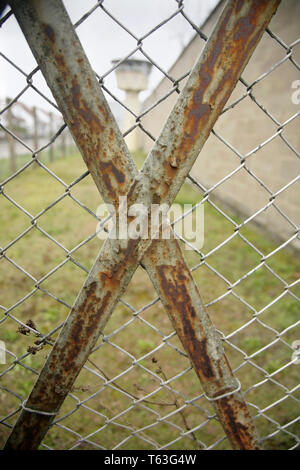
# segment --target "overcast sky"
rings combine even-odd
[[[77,28],[77,32],[94,70],[100,75],[105,74],[111,67],[111,59],[122,58],[135,49],[137,41],[111,19],[101,8],[97,8],[92,15]],[[156,25],[178,10],[177,0],[105,0],[103,6],[137,37],[143,36]],[[179,14],[143,41],[143,47],[149,56],[164,69],[168,70],[195,32],[184,18]],[[36,64],[31,52],[15,19],[12,15],[4,24],[0,30],[0,51],[27,74],[33,70]],[[26,78],[10,64],[0,56],[0,99],[2,103],[5,96],[14,97],[26,86]],[[184,0],[184,11],[199,26],[218,2],[218,0]],[[64,0],[65,7],[74,23],[95,5],[95,0]],[[49,110],[50,106],[32,90],[27,90],[21,99],[25,104],[38,106]],[[116,86],[115,74],[111,73],[105,80],[105,85],[122,100],[124,95]],[[34,77],[33,84],[49,97],[53,98],[39,71]],[[153,89],[163,75],[157,70],[153,69],[150,76],[150,83],[149,90]],[[139,51],[134,57],[144,59]]]

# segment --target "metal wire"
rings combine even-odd
[[[189,174],[188,181],[203,197],[197,205],[206,204],[231,227],[231,234],[207,252],[193,247],[199,261],[191,268],[193,273],[206,270],[224,285],[223,291],[214,295],[206,304],[212,311],[226,300],[239,303],[250,315],[228,333],[219,332],[224,344],[234,359],[234,371],[242,385],[247,401],[259,430],[263,429],[262,441],[267,445],[274,437],[285,448],[295,449],[299,447],[299,415],[289,420],[283,417],[285,406],[299,407],[299,384],[288,389],[282,378],[297,366],[281,352],[288,350],[291,358],[294,348],[284,337],[289,331],[299,332],[300,321],[295,321],[281,331],[264,321],[263,314],[288,295],[295,302],[300,302],[295,289],[300,281],[287,282],[271,263],[276,254],[285,252],[294,239],[299,239],[299,226],[277,205],[277,198],[299,179],[299,175],[274,192],[248,165],[248,160],[275,138],[280,138],[285,146],[299,159],[299,153],[283,134],[284,128],[299,117],[299,111],[280,123],[255,95],[255,89],[262,80],[266,80],[273,71],[287,61],[298,72],[299,66],[293,56],[293,51],[299,43],[300,39],[289,45],[268,28],[267,33],[285,52],[284,58],[275,63],[249,85],[242,77],[239,82],[245,89],[234,102],[224,108],[223,113],[229,113],[242,101],[249,98],[276,127],[275,133],[244,155],[214,129],[213,134],[236,158],[236,167],[210,188],[205,188],[199,180]],[[127,319],[109,332],[104,331],[83,370],[95,389],[91,392],[88,386],[83,399],[74,389],[68,396],[68,407],[62,410],[52,425],[59,433],[59,441],[45,439],[43,447],[49,449],[63,445],[70,449],[85,448],[111,449],[134,448],[150,449],[191,448],[211,449],[228,447],[227,438],[219,431],[214,438],[213,429],[217,419],[209,403],[211,399],[203,393],[193,396],[177,384],[186,377],[190,377],[193,371],[186,354],[180,344],[176,344],[174,330],[165,333],[165,329],[148,320],[147,313],[161,302],[157,296],[142,306],[131,305],[126,296],[120,303]],[[67,264],[84,274],[88,273],[90,267],[84,266],[77,255],[81,247],[91,246],[97,235],[96,231],[69,249],[52,232],[42,227],[41,217],[51,211],[58,210],[61,201],[72,201],[80,211],[84,211],[95,219],[95,223],[100,220],[95,211],[76,196],[76,188],[90,176],[87,170],[70,182],[66,182],[54,172],[50,164],[45,162],[43,151],[56,144],[65,128],[61,123],[48,141],[38,148],[34,148],[6,123],[7,110],[13,109],[27,91],[32,90],[58,113],[58,107],[34,84],[38,68],[27,74],[19,65],[0,51],[1,58],[14,67],[15,73],[24,76],[24,88],[1,109],[0,114],[2,130],[24,148],[24,153],[30,153],[32,157],[13,173],[3,179],[0,186],[0,197],[26,219],[26,228],[16,232],[13,238],[0,249],[3,280],[7,263],[29,281],[31,287],[11,305],[0,305],[2,313],[1,328],[10,322],[29,335],[35,335],[39,342],[38,346],[19,355],[15,354],[13,345],[6,345],[7,364],[0,366],[1,390],[9,403],[11,398],[14,405],[7,408],[5,398],[1,401],[1,427],[11,429],[18,413],[26,406],[26,398],[16,391],[15,383],[21,376],[25,382],[27,376],[38,375],[40,371],[25,362],[44,345],[53,346],[52,337],[62,328],[64,320],[60,321],[45,334],[42,325],[37,328],[25,322],[18,309],[38,293],[70,310],[71,302],[47,286],[47,282],[55,277]],[[139,38],[110,11],[109,1],[99,1],[75,23],[76,29],[98,11],[116,24],[135,41],[136,45],[121,60],[132,57],[137,51],[170,81],[170,89],[152,105],[137,115],[121,102],[105,84],[105,79],[116,70],[118,63],[102,74],[96,71],[99,84],[106,93],[135,117],[135,125],[124,132],[124,136],[138,128],[154,141],[156,137],[142,123],[142,118],[175,92],[180,94],[180,85],[190,71],[176,79],[148,54],[145,40],[177,16],[181,16],[204,43],[208,38],[197,26],[197,19],[188,18],[184,8],[184,1],[174,0],[174,11]],[[268,194],[268,202],[239,224],[214,196],[217,188],[242,170],[246,171]],[[32,231],[37,232],[62,250],[63,259],[40,278],[30,273],[30,262],[24,267],[10,256],[10,250]],[[10,183],[18,180],[21,187],[23,175],[37,165],[51,181],[55,180],[60,189],[57,197],[36,214],[32,214],[10,191]],[[267,254],[244,234],[243,228],[248,226],[271,205],[293,230],[293,235]],[[241,276],[234,280],[228,279],[214,263],[224,248],[235,238],[247,246],[259,261]],[[269,303],[260,308],[252,304],[239,293],[239,286],[262,268],[280,284],[279,291]],[[138,356],[121,346],[118,338],[130,332],[138,324],[150,330],[157,339],[157,344]],[[260,331],[262,327],[266,333],[269,342],[249,354],[236,344],[235,338],[241,333]],[[159,361],[156,372],[148,363],[155,364],[159,353],[168,349],[174,356],[183,357],[185,366],[169,379],[163,371],[169,367]],[[97,352],[108,347],[116,357],[122,357],[115,373],[115,367],[109,376],[95,364],[93,359]],[[284,358],[279,366],[273,372],[267,365],[256,362],[257,356],[276,345]],[[153,385],[151,392],[141,389],[135,394],[124,386],[133,372],[150,380]],[[93,399],[106,399],[107,393],[117,396],[118,405],[110,408],[95,409]],[[281,395],[265,406],[258,406],[255,397],[262,397],[270,387]],[[82,414],[95,416],[94,431],[87,431],[79,425]],[[170,431],[170,440],[160,441],[158,433],[153,433],[153,428],[162,426]],[[257,381],[244,385],[242,372],[250,368]],[[147,417],[144,424],[131,423],[130,419],[136,411]],[[0,26],[4,29],[11,15],[10,10],[1,20]],[[190,428],[185,417],[195,416],[198,423]],[[221,399],[229,394],[224,394],[212,400]],[[105,433],[112,439],[102,439]],[[275,412],[279,404],[281,412]]]

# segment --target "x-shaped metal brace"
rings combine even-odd
[[[10,4],[41,70],[103,199],[118,209],[119,196],[127,196],[129,205],[142,202],[149,210],[151,204],[172,203],[198,155],[278,5],[281,0],[229,0],[190,75],[153,148],[139,173],[128,150],[61,0],[11,0]],[[257,435],[237,380],[234,376],[224,353],[221,341],[202,303],[199,292],[176,239],[134,239],[120,240],[107,237],[55,344],[7,441],[5,449],[33,449],[38,447],[90,353],[116,305],[124,292],[140,262],[145,267],[199,378],[206,396],[214,405],[216,413],[233,447],[237,449],[260,449]]]

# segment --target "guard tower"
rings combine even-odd
[[[139,97],[139,93],[147,89],[148,85],[148,78],[152,65],[150,62],[136,59],[126,59],[116,69],[117,84],[119,88],[125,92],[125,106],[133,112],[136,116],[140,114],[141,110],[141,105]],[[135,151],[140,148],[140,129],[136,128],[125,137],[126,142],[130,151]],[[122,131],[125,131],[134,126],[136,122],[136,118],[133,114],[126,110],[123,119]],[[111,61],[114,65],[120,61],[118,60]]]

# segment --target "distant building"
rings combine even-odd
[[[299,156],[300,146],[299,117],[283,127],[282,135],[288,146],[279,135],[272,140],[247,159],[247,166],[256,177],[251,176],[242,168],[212,191],[212,196],[236,212],[248,217],[255,213],[269,202],[273,192],[278,191],[290,182],[299,174],[300,167]],[[285,60],[288,51],[266,32],[241,76],[251,85],[256,79],[266,72],[271,72],[255,84],[252,91],[255,98],[278,123],[283,124],[300,109],[292,100],[292,83],[300,79],[299,71],[290,59],[300,64],[300,43],[293,48],[291,57]],[[248,96],[231,109],[219,117],[214,130],[243,156],[275,134],[279,126]],[[239,166],[240,157],[215,136],[211,134],[196,162],[191,173],[205,188],[210,188],[228,175]],[[271,205],[253,220],[280,241],[286,241],[296,232],[293,223],[299,226],[300,214],[299,202],[300,198],[299,182],[296,182],[275,197],[278,208],[290,219],[291,223]],[[290,45],[299,38],[300,14],[300,0],[282,0],[277,12],[270,24],[270,28],[286,45]],[[177,98],[177,93],[172,93],[169,97],[163,100],[141,119],[141,123],[147,131],[157,139],[165,121]],[[196,33],[169,71],[170,76],[178,79],[190,70],[198,57],[205,43]],[[172,89],[172,83],[165,76],[144,103],[144,110],[150,108]],[[200,29],[208,36],[216,22],[226,2],[220,1],[218,5]],[[246,86],[238,83],[227,105],[233,102],[247,92]],[[154,142],[144,133],[142,147],[148,153]],[[293,247],[300,248],[299,240],[293,243]],[[273,65],[282,60],[283,62],[272,70]],[[186,80],[182,80],[179,85],[181,90]],[[267,192],[266,187],[272,192]]]
[[[141,105],[139,94],[148,88],[148,78],[152,65],[150,62],[143,60],[139,60],[134,58],[130,58],[122,61],[117,67],[115,71],[116,74],[118,87],[125,92],[124,106],[130,111],[125,110],[121,127],[123,132],[133,128],[125,138],[126,143],[130,151],[137,151],[140,146],[140,130],[138,127],[134,128],[136,124],[136,116],[140,115]],[[115,65],[119,64],[119,60],[114,60],[111,62]]]

